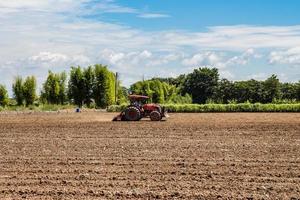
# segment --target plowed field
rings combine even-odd
[[[172,114],[168,121],[160,122],[151,122],[146,120],[139,122],[111,122],[112,114],[101,112],[88,112],[84,113],[37,114],[0,114],[0,199],[145,199],[233,199],[237,198],[246,199],[300,199],[300,113],[248,113]]]

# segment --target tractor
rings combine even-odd
[[[165,108],[160,106],[161,105],[146,102],[150,99],[149,98],[148,96],[136,95],[129,95],[130,105],[127,106],[120,114],[113,118],[113,121],[138,121],[144,118],[150,117],[151,121],[161,121],[164,117],[167,118],[169,117]]]

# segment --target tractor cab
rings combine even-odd
[[[144,105],[148,103],[149,99],[149,97],[148,96],[138,95],[129,95],[128,97],[130,101],[130,105],[134,105],[140,107],[140,108]]]

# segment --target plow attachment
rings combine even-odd
[[[112,121],[125,121],[124,117],[124,113],[123,112],[113,118]]]
[[[132,120],[127,120],[125,116],[125,114],[126,113],[122,112],[116,116],[111,120],[114,121],[130,121]],[[168,112],[165,111],[165,113],[164,111],[161,117],[161,118],[165,118],[165,119],[169,118]],[[150,116],[146,116],[144,117],[148,117]],[[141,118],[138,120],[137,120],[138,122]]]

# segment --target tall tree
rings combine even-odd
[[[264,96],[264,90],[263,85],[261,81],[257,81],[253,79],[246,81],[238,81],[233,83],[233,89],[226,92],[228,92],[231,96],[232,94],[233,99],[240,103],[242,103],[248,101],[252,103],[261,102]]]
[[[187,76],[183,85],[183,91],[184,95],[186,93],[191,94],[193,99],[193,103],[204,103],[213,96],[214,92],[215,91],[218,84],[219,76],[218,69],[216,68],[211,68],[213,69],[207,68],[203,68],[195,69],[193,73],[187,75]]]
[[[110,71],[108,71],[108,75],[109,87],[107,93],[107,105],[112,105],[116,103],[115,100],[117,99],[115,98],[116,92],[116,87],[115,89],[116,85],[116,78],[114,73]]]
[[[94,66],[95,72],[95,83],[93,89],[93,94],[95,101],[96,105],[99,107],[104,108],[108,106],[113,104],[115,99],[115,78],[114,74],[107,69],[107,66],[99,65],[98,64]]]
[[[8,93],[5,86],[4,85],[0,85],[0,106],[4,107],[4,106],[8,105]]]
[[[45,100],[46,98],[47,103],[52,104],[59,104],[60,98],[59,99],[60,94],[60,90],[59,77],[58,75],[53,73],[54,72],[49,71],[48,74],[48,76],[44,84],[43,85],[43,89],[41,97],[42,96]]]
[[[287,100],[297,100],[298,96],[297,93],[298,85],[300,84],[296,83],[282,83],[280,86],[281,98]]]
[[[54,74],[53,72],[49,71],[48,74],[48,76],[44,84],[43,85],[43,89],[41,94],[41,98],[50,104],[63,104],[67,101],[66,86],[66,80],[67,76],[65,72],[59,73]]]
[[[280,96],[280,84],[279,80],[276,75],[273,75],[266,80],[265,80],[263,84],[264,88],[264,96],[263,103],[269,103],[273,101],[274,99],[278,99]]]
[[[180,90],[175,87],[175,85],[171,85],[166,82],[161,82],[160,79],[155,78],[150,80],[137,82],[130,87],[130,91],[135,94],[145,95],[149,97],[151,102],[157,103],[178,102],[189,102],[190,97],[189,95],[183,96],[180,95],[179,91]]]
[[[219,81],[218,86],[217,85],[215,92],[214,90],[213,99],[214,101],[224,103],[228,103],[229,101],[234,99],[234,83],[226,79],[223,79]]]
[[[82,70],[80,66],[76,67],[72,67],[71,69],[69,83],[69,91],[68,89],[69,94],[69,98],[73,99],[74,103],[80,107],[82,106],[85,98],[85,97],[84,78]]]
[[[36,82],[36,78],[34,76],[30,76],[25,79],[23,87],[23,93],[26,107],[27,106],[32,105],[34,102],[36,98],[36,87],[37,83]]]
[[[106,83],[106,71],[105,66],[96,64],[94,67],[95,71],[95,84],[93,88],[93,94],[97,107],[105,107],[106,105],[106,98],[105,91],[107,90],[108,86]]]
[[[14,97],[17,103],[18,106],[23,105],[24,101],[23,88],[23,80],[21,76],[17,76],[14,81],[13,86],[12,84],[12,88],[14,96]]]
[[[156,103],[164,103],[164,96],[165,98],[163,87],[161,82],[157,80],[155,80],[150,82],[150,87],[153,92],[152,93],[152,101]]]
[[[95,83],[95,73],[93,68],[91,67],[93,66],[89,66],[89,67],[83,70],[84,86],[85,100],[85,102],[89,108],[91,103],[92,102],[93,94],[93,87]]]
[[[60,104],[65,104],[67,101],[67,90],[66,86],[67,76],[66,72],[61,72],[63,73],[58,74],[59,80],[59,100]]]
[[[297,86],[296,92],[297,100],[300,101],[300,81],[296,84]]]
[[[117,102],[115,102],[119,105],[126,103],[128,103],[128,98],[127,98],[129,93],[127,88],[122,86],[121,85],[120,83],[118,87],[117,98]]]

